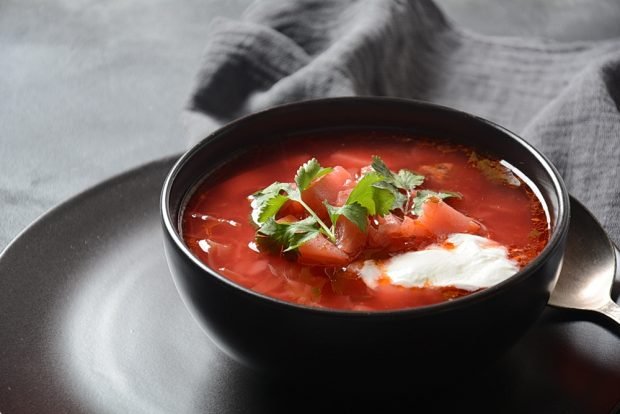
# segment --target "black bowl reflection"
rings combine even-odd
[[[167,259],[177,288],[187,307],[209,336],[225,353],[244,364],[267,373],[348,383],[373,384],[401,384],[399,378],[406,374],[409,383],[437,382],[484,366],[517,341],[541,313],[558,276],[562,261],[569,220],[568,194],[557,172],[547,159],[516,135],[494,124],[474,116],[447,108],[415,101],[384,98],[336,98],[297,103],[274,108],[239,119],[218,130],[183,155],[170,172],[163,187],[161,206]],[[188,195],[203,178],[241,149],[249,151],[254,147],[276,139],[295,139],[294,133],[345,128],[397,129],[465,144],[502,158],[525,174],[535,185],[548,209],[551,226],[551,239],[539,257],[511,278],[493,287],[453,301],[420,308],[374,312],[342,311],[307,307],[284,302],[257,293],[235,284],[197,259],[185,245],[179,233],[179,218]]]

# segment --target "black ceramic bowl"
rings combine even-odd
[[[239,119],[216,131],[183,155],[170,172],[163,187],[161,206],[167,259],[177,288],[188,308],[210,337],[225,353],[244,364],[267,373],[328,378],[338,381],[368,381],[369,374],[376,378],[370,382],[386,384],[405,373],[409,382],[435,382],[483,366],[516,341],[543,311],[560,271],[569,221],[568,194],[558,173],[546,158],[516,135],[492,123],[471,115],[444,107],[408,100],[381,98],[337,98],[303,102],[277,107]],[[539,257],[511,278],[495,286],[459,299],[426,307],[388,311],[367,312],[318,309],[285,302],[257,293],[234,283],[196,258],[184,244],[179,227],[181,213],[185,202],[197,184],[232,156],[277,139],[295,139],[294,134],[302,131],[341,129],[398,129],[429,137],[446,138],[453,142],[467,144],[505,160],[525,174],[537,187],[549,211],[551,226],[551,239]]]

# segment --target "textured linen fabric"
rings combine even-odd
[[[571,193],[594,213],[617,244],[620,239],[620,39],[596,42],[554,43],[542,40],[483,36],[455,27],[430,0],[310,0],[276,1],[253,2],[240,21],[218,19],[212,24],[206,53],[196,89],[189,105],[191,134],[194,141],[216,126],[245,114],[277,104],[313,98],[360,95],[392,96],[419,99],[454,107],[489,119],[518,133],[549,157],[559,170]]]

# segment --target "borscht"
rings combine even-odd
[[[369,311],[417,307],[451,300],[489,287],[509,278],[530,262],[542,251],[549,239],[549,222],[545,208],[528,179],[507,163],[463,145],[391,131],[337,131],[311,134],[259,147],[233,158],[203,180],[189,196],[181,216],[182,237],[193,254],[215,271],[239,285],[281,300],[310,306],[348,310]]]

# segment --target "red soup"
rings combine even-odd
[[[308,136],[260,148],[234,159],[204,181],[189,198],[182,217],[182,236],[192,252],[207,265],[232,281],[262,294],[286,301],[310,306],[365,311],[416,307],[450,300],[491,286],[508,278],[536,257],[548,242],[549,228],[545,208],[520,174],[506,163],[489,157],[464,146],[388,132],[341,132]]]

